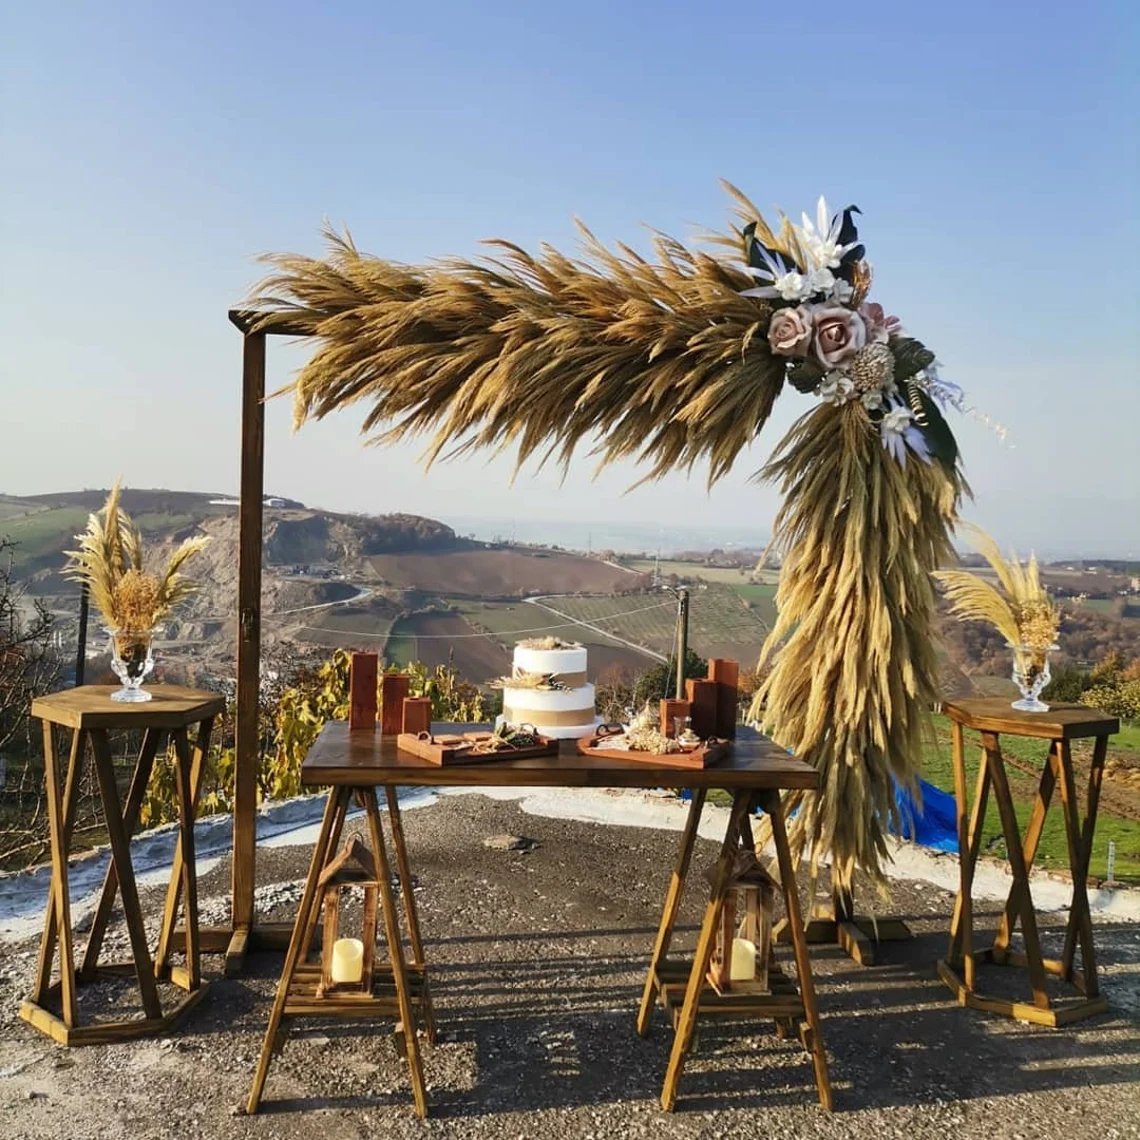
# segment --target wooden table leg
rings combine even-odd
[[[1020,911],[1027,964],[1034,1005],[1042,1009],[1049,1009],[1049,999],[1046,991],[1045,974],[1035,913],[1028,881],[1029,869],[1026,864],[1014,807],[997,734],[990,732],[982,732],[983,744],[1003,827],[1014,886],[1009,897],[1013,902],[1015,915]]]
[[[180,826],[164,906],[163,917],[154,964],[156,977],[164,977],[168,972],[168,963],[174,937],[178,907],[184,887],[192,877],[195,888],[193,906],[188,899],[185,909],[184,930],[188,988],[196,989],[200,983],[200,957],[196,889],[196,867],[193,854],[187,855],[183,835],[188,829],[191,845],[205,763],[208,755],[213,719],[209,718],[199,724],[197,739],[191,757],[186,730],[182,729],[171,735],[174,742],[180,821]],[[191,946],[192,939],[195,947],[193,954],[195,965],[190,970]],[[183,818],[183,800],[188,806],[188,823]],[[191,909],[193,913],[193,937],[190,928]],[[184,778],[181,773],[184,764],[189,774]]]
[[[57,893],[52,883],[40,945],[32,1001],[38,1005],[43,1005],[48,997],[55,951],[61,927]],[[65,866],[73,829],[78,800],[79,776],[87,744],[87,731],[81,729],[73,731],[62,803],[63,826],[61,839]],[[55,775],[54,737],[48,740],[53,728],[46,720],[43,725],[45,758],[51,750],[52,770],[48,777],[50,781]],[[70,935],[70,918],[66,923]],[[55,858],[53,853],[53,876],[55,865]],[[49,821],[50,817],[50,795],[49,791]]]
[[[406,966],[395,903],[391,888],[391,873],[381,829],[375,788],[366,788],[364,792],[369,829],[378,872],[380,897],[384,914],[385,932],[400,1016],[404,1029],[407,1062],[409,1067],[416,1113],[420,1118],[426,1118],[428,1110],[426,1092],[416,1036],[416,1023],[411,1003]]]
[[[87,983],[94,979],[105,933],[113,908],[119,880],[115,862],[112,858],[108,864],[100,897],[89,931],[79,978]],[[146,729],[132,777],[124,810],[123,821],[128,838],[134,833],[159,746],[163,735],[163,729]]]
[[[714,946],[718,924],[740,841],[741,824],[750,808],[751,792],[735,792],[728,826],[716,867],[709,902],[706,908],[681,1012],[675,1028],[675,1034],[660,1100],[663,1110],[672,1111],[676,1101],[678,1084],[694,1031],[699,1004]]]
[[[426,1037],[430,1044],[436,1044],[437,1031],[417,910],[413,888],[412,876],[398,802],[398,789],[394,786],[389,785],[384,788],[389,815],[405,913],[413,957],[413,964],[423,972],[423,992],[421,1006]]]
[[[322,851],[319,839],[312,858],[319,859],[322,868],[332,861],[341,838],[351,800],[351,788],[342,794],[336,793],[336,803],[330,828]],[[304,930],[298,960],[303,963],[313,948],[317,923],[321,916],[321,909],[319,905],[313,905],[304,924]],[[322,931],[322,938],[328,937],[327,932]],[[330,792],[330,799],[335,794]]]
[[[794,952],[799,990],[805,1012],[806,1032],[801,1035],[812,1057],[818,1096],[822,1107],[830,1112],[833,1106],[826,1053],[824,1048],[805,932],[800,909],[797,883],[786,831],[781,800],[778,792],[770,791],[761,794],[761,805],[770,818]]]
[[[1031,869],[1034,863],[1048,809],[1050,805],[1061,761],[1060,756],[1062,741],[1053,741],[1043,768],[1031,815],[1027,825],[1022,850],[1027,871]],[[1021,893],[1028,889],[1028,883],[1020,883],[1015,881],[1008,897],[993,945],[994,961],[1001,961],[1008,951],[1017,916]]]
[[[1087,878],[1091,851],[1092,827],[1087,828],[1088,842],[1084,839],[1076,796],[1074,775],[1069,742],[1063,741],[1059,758],[1061,796],[1073,884],[1073,893],[1062,960],[1062,968],[1064,979],[1072,983],[1076,938],[1080,940],[1084,976],[1082,989],[1086,998],[1098,997],[1098,987],[1090,910],[1087,889]],[[1097,806],[1093,802],[1089,809],[1090,816]],[[1097,743],[1106,742],[1106,738],[1099,738]]]
[[[70,1029],[78,1025],[78,1010],[74,966],[67,855],[68,835],[65,823],[65,813],[59,784],[52,726],[48,721],[43,722],[43,738],[52,866],[51,893],[59,944],[62,1014],[65,1025]],[[69,764],[69,772],[77,756],[75,740]],[[46,948],[41,944],[41,962]],[[47,956],[49,971],[51,958],[50,951]]]
[[[310,865],[290,942],[285,959],[253,1081],[247,1100],[246,1111],[252,1115],[258,1111],[271,1060],[279,1044],[279,1034],[290,985],[299,960],[311,909],[316,906],[318,881],[322,869],[335,816],[343,803],[347,804],[350,789],[336,788],[329,792],[318,838]]]
[[[91,738],[104,813],[113,859],[116,867],[124,914],[144,1009],[148,1018],[161,1019],[162,1014],[150,957],[130,854],[129,839],[121,812],[111,750],[106,731],[101,729],[92,729]]]
[[[1086,813],[1081,839],[1084,872],[1081,877],[1086,878],[1091,857],[1108,741],[1108,736],[1099,736],[1095,741],[1089,776]],[[1062,958],[1063,977],[1072,980],[1077,931],[1070,914]],[[1085,996],[1094,996],[1099,993],[1095,962],[1087,959],[1083,963]]]
[[[664,963],[670,946],[673,929],[683,893],[700,820],[706,797],[706,789],[693,790],[689,809],[673,871],[650,962],[636,1023],[637,1033],[643,1037],[647,1034],[659,979],[659,971]]]

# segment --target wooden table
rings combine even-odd
[[[320,868],[331,850],[329,839],[339,807],[352,790],[384,787],[389,805],[395,804],[397,786],[691,788],[694,792],[655,941],[636,1025],[639,1033],[646,1034],[655,999],[671,1014],[675,1035],[660,1101],[665,1110],[674,1108],[678,1084],[699,1013],[750,1013],[773,1020],[781,1030],[798,1024],[800,1038],[812,1059],[820,1103],[830,1111],[831,1091],[797,889],[779,792],[789,788],[818,788],[818,772],[758,735],[744,731],[727,760],[705,770],[683,770],[646,763],[580,755],[574,742],[566,742],[560,756],[441,767],[397,750],[395,740],[367,730],[350,730],[345,721],[326,724],[302,766],[303,785],[333,786],[274,1006],[250,1100],[255,1110],[289,996],[288,981],[302,952]],[[790,920],[798,986],[787,979],[774,983],[772,994],[719,996],[705,982],[724,899],[739,845],[752,845],[750,812],[757,804],[770,815],[787,912]],[[709,788],[725,789],[733,795],[732,808],[692,962],[670,962],[667,955],[706,796]],[[393,833],[418,968],[424,967],[403,839],[396,812]],[[398,938],[389,951],[401,1000],[409,1007],[415,997],[408,983],[409,973]],[[406,1041],[417,1110],[427,1112],[414,1032]],[[373,829],[373,843],[383,845],[377,829]]]
[[[954,771],[960,855],[960,885],[951,924],[948,957],[937,964],[939,973],[961,1004],[1053,1027],[1106,1011],[1108,1002],[1099,994],[1087,884],[1100,790],[1109,736],[1119,731],[1118,719],[1082,705],[1056,703],[1042,714],[1014,710],[1006,698],[956,700],[944,703],[943,710],[952,722]],[[1050,801],[1059,785],[1073,884],[1073,894],[1061,959],[1043,959],[1029,879]],[[1001,816],[1013,881],[992,947],[973,949],[972,882],[980,850],[988,797],[991,787]],[[1002,734],[1049,741],[1036,798],[1023,839],[1019,831],[1000,743]],[[1032,992],[1032,1004],[979,994],[976,988],[976,966],[977,962],[1026,967]],[[1095,738],[1083,822],[1078,805],[1070,742],[1080,738]],[[967,800],[964,754],[964,729],[980,731],[983,750],[972,810]],[[1052,1002],[1046,990],[1046,974],[1058,976],[1076,987],[1082,997]],[[1025,952],[1010,950],[1011,935],[1020,919]],[[1078,941],[1084,970],[1073,968]]]
[[[165,1032],[200,999],[205,988],[200,977],[193,817],[214,718],[224,710],[224,699],[216,694],[169,685],[147,686],[154,699],[145,703],[119,703],[109,697],[119,686],[84,686],[35,699],[30,712],[42,720],[52,867],[50,891],[32,996],[22,1003],[19,1016],[63,1045],[103,1043]],[[147,943],[130,854],[130,841],[154,763],[164,737],[173,743],[179,822],[178,838],[157,948],[152,961]],[[75,971],[68,874],[68,854],[88,743],[93,757],[111,850],[111,857],[79,972]],[[100,975],[133,974],[137,977],[144,1014],[141,1019],[80,1025],[76,984],[93,981]],[[144,733],[124,807],[120,807],[109,734],[121,730],[136,730]],[[118,888],[133,955],[130,963],[99,966],[98,959]],[[184,892],[185,961],[181,967],[170,965],[176,916]],[[53,726],[71,729],[71,738],[66,773],[62,790]],[[164,1014],[155,979],[167,979],[185,991],[187,996]],[[59,981],[51,981],[57,943],[60,963]],[[188,733],[197,724],[197,737],[192,748]]]

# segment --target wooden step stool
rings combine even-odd
[[[427,1116],[427,1101],[417,1039],[417,1024],[422,1024],[429,1043],[435,1043],[435,1024],[395,787],[385,787],[413,959],[406,962],[391,883],[391,873],[381,828],[375,789],[340,786],[330,792],[246,1108],[249,1115],[258,1112],[271,1059],[284,1048],[288,1022],[299,1017],[362,1019],[388,1017],[397,1020],[397,1049],[408,1063],[417,1116]],[[358,984],[333,981],[331,970],[332,947],[338,935],[340,890],[355,883],[365,888],[362,981]],[[353,839],[341,853],[334,857],[354,791],[364,805],[372,851]],[[373,961],[378,911],[383,920],[389,962],[378,967]],[[321,961],[310,961],[320,910],[324,911]]]

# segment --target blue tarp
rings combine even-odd
[[[958,847],[956,802],[954,796],[935,787],[924,780],[920,780],[921,796],[921,807],[917,809],[913,797],[896,784],[895,797],[903,823],[899,833],[900,837],[940,851],[955,852]]]
[[[915,799],[896,784],[895,789],[895,798],[902,820],[902,828],[896,833],[902,838],[939,851],[956,852],[958,847],[956,802],[954,796],[935,787],[924,780],[920,780],[921,797],[922,803],[920,811],[916,810]],[[691,791],[681,791],[681,799],[687,802],[691,797]]]

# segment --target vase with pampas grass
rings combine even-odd
[[[112,668],[123,687],[111,694],[112,701],[141,702],[152,700],[152,695],[140,686],[153,669],[153,641],[156,629],[174,608],[195,592],[199,585],[181,573],[183,565],[206,546],[210,539],[204,536],[187,539],[172,553],[162,574],[149,573],[144,567],[142,536],[137,526],[120,505],[121,487],[117,481],[101,510],[89,516],[87,529],[76,537],[80,549],[66,552],[69,559],[63,574],[82,584],[103,620],[110,638]]]
[[[1050,598],[1041,583],[1036,559],[1031,555],[1026,565],[1022,565],[1014,553],[1008,561],[993,538],[977,527],[967,527],[975,546],[987,561],[997,578],[997,585],[965,570],[941,570],[934,575],[943,585],[953,613],[962,619],[986,621],[1005,637],[1013,653],[1012,678],[1022,696],[1011,704],[1014,709],[1027,712],[1048,712],[1049,705],[1040,700],[1040,694],[1051,678],[1049,655],[1055,649],[1060,623],[1060,610]]]

